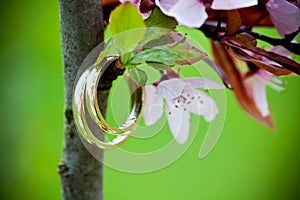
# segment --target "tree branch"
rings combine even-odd
[[[283,39],[272,38],[267,36],[250,31],[244,31],[257,39],[264,41],[274,46],[276,45],[280,45],[284,47],[290,51],[295,54],[300,55],[300,44],[290,42],[289,40]]]
[[[85,199],[102,200],[102,193],[102,163],[95,159],[86,149],[83,145],[79,137],[76,133],[73,119],[72,106],[72,96],[74,83],[77,72],[86,55],[98,44],[103,41],[103,26],[101,0],[60,0],[60,10],[61,30],[62,48],[63,52],[64,70],[65,96],[65,130],[64,147],[62,160],[59,166],[59,170],[62,186],[63,199],[67,200],[80,199]],[[109,90],[101,90],[99,93],[99,99],[101,99],[101,110],[105,112]]]
[[[291,42],[292,38],[293,38],[298,34],[300,29],[294,33],[287,35],[287,37],[282,39],[272,38],[271,37],[260,34],[253,32],[250,28],[246,26],[242,26],[237,32],[238,33],[242,33],[244,32],[249,34],[257,39],[264,41],[274,46],[276,45],[280,45],[284,47],[290,51],[295,54],[300,55],[300,44],[295,43]],[[227,31],[224,23],[223,26],[214,25],[213,26],[211,22],[210,24],[204,24],[199,28],[200,32],[201,30],[205,36],[214,40],[218,40],[218,34],[216,34],[216,30],[223,32]]]

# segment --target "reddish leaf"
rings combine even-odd
[[[286,68],[299,75],[300,75],[300,64],[291,59],[288,58],[284,56],[282,56],[278,54],[261,49],[256,47],[256,48],[251,49],[251,51],[256,53],[269,59],[270,60],[271,60],[278,63]]]
[[[247,33],[242,33],[238,34],[234,37],[230,38],[233,40],[237,42],[243,46],[247,48],[252,48],[256,47],[257,43],[256,38],[255,38]]]
[[[269,26],[273,27],[273,24],[271,20],[268,15],[266,15],[267,12],[264,6],[258,5],[259,6],[255,6],[239,9],[238,8],[239,14],[242,20],[242,24],[247,26],[251,26],[255,25],[260,26]],[[217,14],[215,10],[214,10],[207,8],[207,12],[209,16],[209,20],[210,19],[218,20],[220,18],[226,21],[227,17],[227,12],[225,11],[217,11]]]
[[[237,48],[231,47],[229,49],[233,56],[240,60],[247,62],[247,61],[252,63],[258,67],[270,72],[271,73],[272,73],[275,75],[279,76],[291,74],[292,72],[282,67],[277,66],[275,65],[269,64],[250,55],[249,55],[245,52]]]
[[[229,35],[233,35],[238,31],[242,24],[242,21],[239,14],[238,10],[228,10],[227,13],[227,17],[226,34]]]
[[[203,60],[215,70],[222,79],[223,82],[226,87],[230,89],[233,89],[233,87],[231,83],[231,79],[230,81],[229,77],[223,69],[222,67],[221,67],[213,61],[207,57],[206,56]]]
[[[239,13],[242,19],[243,24],[249,26],[255,26],[253,25],[262,26],[274,26],[264,6],[263,6],[257,5],[259,6],[255,6],[246,8],[239,9]]]
[[[102,0],[102,6],[107,6],[116,5],[120,4],[119,0]]]
[[[291,71],[300,75],[300,64],[296,62],[293,60],[281,55],[277,54],[273,52],[267,51],[263,49],[256,47],[252,48],[248,48],[243,45],[239,43],[235,40],[231,39],[226,39],[228,40],[223,40],[222,43],[228,46],[244,50],[247,50],[251,52],[255,55],[254,57],[264,56],[264,57],[281,65],[285,68]]]

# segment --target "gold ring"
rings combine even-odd
[[[142,114],[144,98],[144,87],[139,85],[134,81],[130,77],[127,73],[123,73],[126,79],[131,93],[131,111],[125,123],[118,127],[111,126],[105,119],[102,114],[98,103],[97,90],[100,80],[105,71],[110,67],[114,67],[113,64],[120,56],[110,56],[105,58],[98,64],[97,63],[89,67],[82,73],[75,86],[73,98],[73,105],[74,120],[78,131],[82,137],[90,143],[94,144],[99,147],[105,149],[111,149],[125,141],[134,131]],[[99,139],[103,133],[103,132],[117,136],[111,141],[106,142]],[[92,132],[87,118],[91,119],[102,131]]]

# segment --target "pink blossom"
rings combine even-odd
[[[161,81],[157,86],[151,85],[147,85],[145,88],[146,94],[144,112],[144,120],[147,125],[152,125],[162,116],[163,110],[163,101],[165,101],[167,119],[171,132],[175,139],[180,145],[187,141],[189,133],[190,123],[190,113],[204,116],[204,119],[209,122],[215,118],[219,111],[214,100],[202,91],[196,89],[194,88],[211,89],[223,89],[224,86],[208,79],[202,78],[187,78],[185,79],[174,78]]]
[[[183,0],[156,0],[156,5],[161,9],[164,14],[174,17],[178,22],[180,24],[184,25],[188,27],[200,27],[208,17],[207,13],[205,11],[205,6],[201,1],[197,0],[187,0],[189,1]]]
[[[178,22],[179,24],[184,25],[188,27],[200,27],[204,23],[208,16],[205,10],[206,6],[204,5],[203,1],[199,0],[155,0],[156,5],[167,15],[174,17]],[[223,10],[237,9],[240,8],[252,6],[258,4],[257,0],[241,1],[243,0],[213,0],[211,7],[212,9]]]
[[[283,81],[279,79],[273,74],[267,71],[262,69],[258,69],[252,76],[252,77],[245,80],[247,85],[251,85],[248,89],[252,90],[252,95],[256,106],[259,110],[264,118],[265,117],[269,115],[270,115],[269,107],[268,105],[266,91],[266,87],[268,86],[272,88],[277,91],[285,91],[284,87],[282,87]],[[288,50],[283,47],[278,45],[279,46],[274,46],[269,49],[269,51],[284,56],[288,57],[292,54]],[[277,63],[270,60],[264,57],[260,57],[262,58],[258,58],[265,62],[265,63],[275,65],[279,67],[283,67]]]
[[[253,6],[258,4],[258,1],[256,0],[246,0],[248,1],[242,0],[214,0],[212,3],[211,8],[217,10],[229,10],[243,8]]]
[[[281,85],[283,84],[283,81],[277,78],[272,74],[262,69],[260,69],[255,73],[252,78],[252,84],[253,96],[255,104],[261,113],[264,117],[268,116],[270,114],[266,93],[266,86],[269,86],[277,91],[284,91],[284,89]]]

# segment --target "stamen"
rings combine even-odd
[[[177,97],[177,102],[180,103],[180,102],[184,104],[186,102],[186,98],[184,96],[180,95],[181,96]]]
[[[283,80],[279,79],[275,77],[270,77],[269,80],[275,83],[279,84],[283,84]]]
[[[280,92],[285,90],[285,88],[275,84],[276,83],[268,82],[267,81],[267,85],[268,85],[275,90]]]

